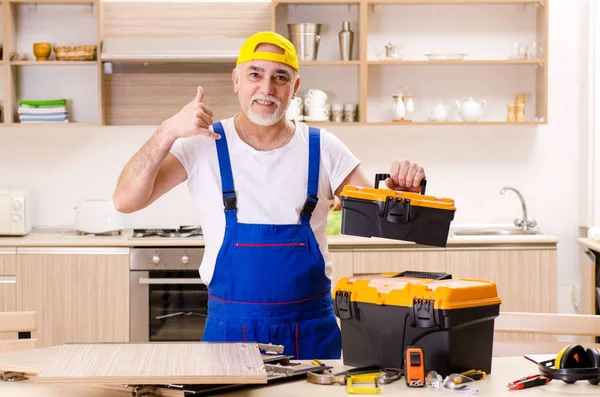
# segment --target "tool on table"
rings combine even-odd
[[[312,365],[317,366],[325,366],[325,364],[319,360],[317,359],[313,359],[311,362]]]
[[[533,375],[525,377],[509,383],[507,386],[512,390],[519,390],[539,386],[549,383],[552,380],[540,374],[535,374],[537,375]]]
[[[351,394],[380,394],[381,390],[378,384],[381,375],[377,366],[366,366],[364,367],[359,367],[334,374],[328,373],[317,373],[310,371],[307,374],[307,381],[314,384],[325,385],[338,384],[347,386],[347,392]],[[355,384],[364,383],[370,383],[374,383],[374,387],[365,387],[359,388],[354,386]]]
[[[456,377],[447,376],[444,378],[435,371],[430,371],[427,376],[425,383],[428,388],[432,390],[437,390],[444,393],[450,392],[452,393],[468,395],[473,395],[478,394],[478,389],[472,387],[468,387],[465,382],[457,384],[453,382]],[[453,375],[458,375],[464,377],[463,375],[455,374]]]
[[[425,385],[424,361],[423,356],[423,350],[419,347],[410,346],[406,349],[405,358],[405,375],[406,385],[410,387],[424,387]]]
[[[385,369],[381,371],[380,383],[383,384],[388,384],[393,382],[401,378],[403,374],[402,370],[398,368],[385,368]]]
[[[456,384],[462,384],[478,380],[484,379],[487,375],[485,371],[477,370],[471,370],[456,374],[452,374],[447,377],[452,380]]]
[[[284,345],[274,345],[270,343],[268,344],[258,343],[257,345],[259,349],[265,353],[266,354],[279,354],[283,353],[284,349]]]

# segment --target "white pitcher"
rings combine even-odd
[[[436,122],[441,122],[446,121],[449,111],[450,106],[442,102],[437,102],[427,107],[427,114],[429,115],[430,119]]]

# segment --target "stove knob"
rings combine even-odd
[[[159,264],[160,262],[160,257],[158,255],[154,255],[152,258],[152,262],[155,264]]]
[[[182,263],[187,265],[188,263],[189,265],[189,257],[187,255],[183,255],[181,259]]]

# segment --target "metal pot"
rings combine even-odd
[[[300,23],[296,24],[287,24],[289,36],[290,40],[296,49],[296,51],[300,60],[316,60],[318,52],[319,44],[321,38],[320,33],[322,24],[310,23]]]

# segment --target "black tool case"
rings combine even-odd
[[[356,366],[377,365],[381,368],[403,368],[404,352],[409,345],[423,348],[425,371],[435,371],[444,376],[477,368],[491,374],[494,327],[494,320],[499,314],[500,301],[495,284],[489,281],[462,279],[452,279],[451,275],[415,272],[405,272],[400,274],[388,274],[340,278],[333,292],[335,312],[341,322],[343,361],[345,365]]]
[[[387,189],[378,189],[379,182],[389,176],[389,174],[377,174],[374,188],[346,185],[341,194],[342,217],[341,234],[352,235],[366,237],[378,237],[409,241],[419,244],[446,247],[451,222],[454,218],[455,208],[453,199],[425,195],[425,180],[422,180],[421,193],[409,192],[400,192]]]

